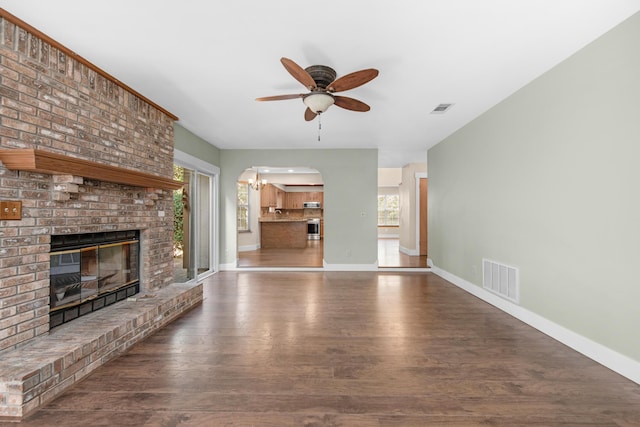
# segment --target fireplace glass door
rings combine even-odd
[[[54,252],[50,253],[50,282],[51,286],[50,307],[52,311],[61,308],[76,305],[114,291],[138,281],[139,277],[138,266],[138,240],[85,247],[77,249]]]
[[[64,251],[51,254],[50,261],[50,269],[51,299],[50,304],[52,308],[75,302],[80,301],[81,297],[81,275],[80,271],[81,261],[81,250],[72,250],[70,251]]]
[[[138,280],[137,261],[138,257],[137,250],[138,245],[131,242],[118,243],[99,246],[98,251],[99,267],[98,290],[101,293],[110,291]]]

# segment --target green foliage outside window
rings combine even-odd
[[[237,227],[238,231],[249,231],[249,197],[248,184],[244,183],[238,182],[237,187]]]
[[[173,191],[174,211],[174,254],[178,254],[182,253],[184,245],[183,226],[184,207],[183,206],[183,188]],[[182,167],[174,165],[173,170],[173,180],[184,181],[184,170]]]
[[[395,226],[399,225],[399,195],[378,195],[378,226]]]

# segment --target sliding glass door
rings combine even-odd
[[[209,165],[211,170],[202,170],[202,165],[194,165],[189,163],[197,163],[197,159],[193,160],[187,155],[183,155],[180,162],[176,155],[176,163],[174,167],[174,178],[184,182],[183,188],[174,193],[175,218],[174,223],[174,282],[182,283],[201,278],[215,272],[217,264],[217,235],[216,209],[217,175],[215,166]]]
[[[211,182],[212,178],[206,174],[197,173],[197,199],[198,211],[196,232],[197,240],[198,253],[197,266],[197,272],[199,276],[209,272],[212,264],[212,237],[211,233],[212,227]]]

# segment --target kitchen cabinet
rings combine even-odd
[[[260,196],[260,203],[261,207],[267,207],[281,208],[283,207],[284,191],[275,186],[271,184],[267,184],[261,189]]]
[[[317,192],[310,192],[306,193],[307,195],[307,200],[304,201],[317,202],[321,203],[321,206],[323,206],[323,192],[315,191]]]
[[[303,249],[307,247],[307,219],[276,220],[260,219],[261,234],[261,249],[278,248],[290,248]]]
[[[284,200],[284,208],[289,209],[303,209],[304,202],[318,202],[323,203],[323,192],[286,192]]]
[[[303,209],[303,204],[306,200],[306,192],[286,192],[285,199],[285,209]]]

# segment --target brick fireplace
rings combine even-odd
[[[169,178],[173,175],[173,117],[153,106],[26,30],[4,18],[0,23],[0,106],[0,149],[36,149]],[[141,230],[141,275],[143,287],[149,289],[165,286],[172,282],[173,202],[171,190],[126,185],[62,173],[58,175],[8,169],[4,164],[0,169],[0,199],[22,201],[22,219],[18,221],[3,221],[0,227],[0,275],[3,283],[0,293],[3,321],[0,327],[0,350],[11,348],[49,330],[49,257],[51,236],[124,230]]]
[[[0,359],[50,335],[50,255],[52,236],[95,234],[135,230],[139,235],[139,284],[141,293],[163,294],[160,290],[170,287],[173,277],[173,190],[180,185],[173,180],[173,123],[177,118],[69,50],[0,8],[0,161],[0,201],[16,202],[21,205],[20,219],[0,221]],[[18,404],[10,386],[4,385],[0,376],[0,416],[24,415],[25,409],[2,411],[2,405],[24,406],[33,396],[33,392]],[[46,382],[47,368],[34,367],[38,372],[39,384]],[[22,380],[35,382],[28,372]],[[134,320],[128,327],[135,329],[139,322]],[[85,365],[96,362],[86,359]]]

